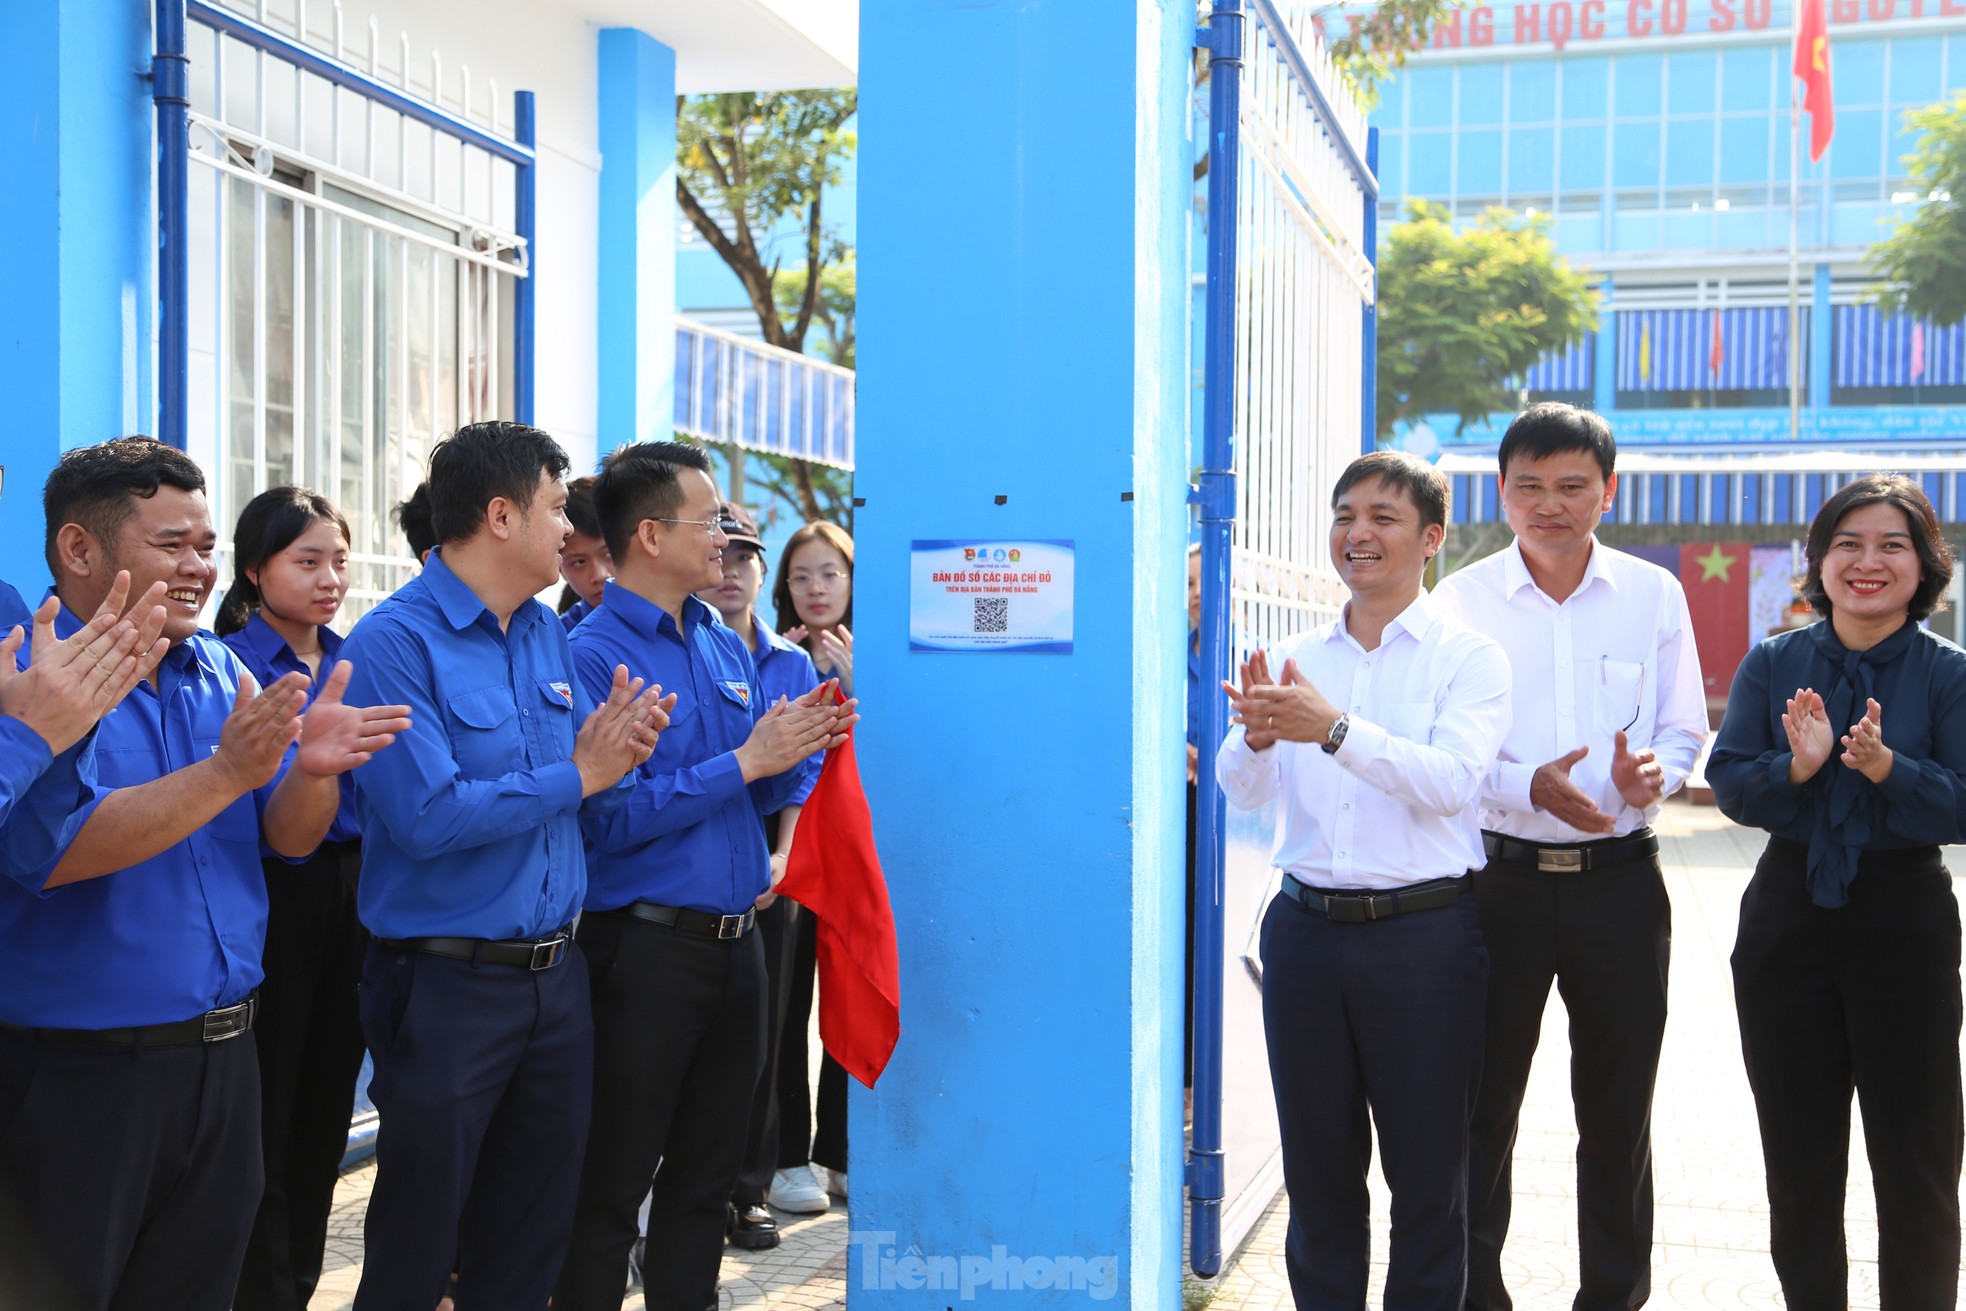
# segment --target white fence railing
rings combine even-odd
[[[676,325],[675,427],[689,437],[844,468],[854,467],[854,371],[679,317]]]

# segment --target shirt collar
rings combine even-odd
[[[191,650],[194,640],[203,633],[202,629],[186,640],[172,644],[159,664],[176,671],[195,658]],[[59,641],[72,636],[84,626],[84,622],[63,603],[57,613],[54,626],[55,637]],[[57,594],[51,585],[43,594],[42,601]],[[23,649],[22,660],[27,657]]]
[[[242,640],[263,662],[270,666],[282,655],[296,663],[303,663],[284,638],[263,617],[262,613],[256,609],[241,632]],[[342,642],[341,636],[325,625],[318,630],[324,661],[330,668]]]
[[[499,628],[496,618],[478,595],[444,563],[440,547],[432,551],[419,577],[424,580],[443,615],[455,630],[461,631],[476,623],[487,622],[495,629]],[[514,610],[509,625],[537,623],[544,617],[558,618],[535,600],[530,598]]]
[[[804,649],[775,631],[753,612],[758,649],[762,652],[766,648],[783,652],[796,652]]]
[[[1521,551],[1520,538],[1514,538],[1506,550],[1503,564],[1505,575],[1505,595],[1513,598],[1523,587],[1536,586]],[[1614,569],[1608,566],[1606,556],[1608,549],[1593,534],[1591,538],[1591,552],[1585,573],[1574,595],[1581,593],[1600,580],[1615,591],[1618,587]]]
[[[1405,632],[1417,641],[1422,640],[1437,620],[1431,595],[1423,587],[1413,602],[1387,623],[1387,635],[1394,630]],[[1349,600],[1337,618],[1327,626],[1324,636],[1326,642],[1342,640],[1358,645],[1346,629],[1345,623],[1350,604]],[[1382,635],[1381,646],[1387,639],[1386,635]]]
[[[602,610],[617,610],[619,616],[632,630],[650,638],[669,634],[681,641],[685,634],[679,631],[673,618],[659,606],[622,585],[616,580],[611,579],[606,582]],[[692,594],[685,598],[682,615],[684,628],[692,628],[708,622],[716,616],[714,610]]]

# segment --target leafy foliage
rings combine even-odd
[[[1877,299],[1884,309],[1909,313],[1943,327],[1966,320],[1966,92],[1953,99],[1906,112],[1905,123],[1921,132],[1915,152],[1905,159],[1914,188],[1928,197],[1890,236],[1873,247],[1869,257],[1884,286]]]
[[[855,248],[834,241],[829,248],[821,274],[813,321],[824,333],[825,355],[832,363],[851,368],[855,362],[855,336],[854,319],[857,284]],[[807,276],[804,270],[784,270],[777,273],[774,284],[775,295],[782,316],[793,317],[806,296]]]
[[[1435,413],[1456,413],[1461,431],[1496,412],[1514,408],[1515,395],[1508,384],[1548,352],[1570,345],[1597,326],[1597,296],[1586,277],[1557,254],[1545,220],[1494,207],[1466,231],[1456,233],[1444,207],[1418,200],[1409,206],[1409,219],[1386,232],[1378,268],[1377,422],[1380,437],[1388,436],[1397,422]]]
[[[693,227],[740,279],[767,343],[799,351],[817,312],[823,278],[812,279],[812,271],[823,267],[827,238],[823,209],[824,187],[840,182],[842,164],[854,154],[857,135],[844,126],[857,110],[857,91],[846,89],[720,94],[678,98],[677,202]],[[805,274],[804,295],[782,315],[775,288],[781,265],[772,238],[791,224],[798,228]]]
[[[1460,0],[1381,0],[1356,25],[1333,10],[1320,10],[1312,19],[1326,38],[1328,50],[1338,71],[1350,84],[1362,107],[1369,110],[1377,104],[1379,85],[1394,71],[1404,66],[1409,52],[1426,47],[1434,24],[1458,6]]]

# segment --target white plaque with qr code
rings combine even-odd
[[[1074,541],[1068,540],[970,540],[913,540],[910,573],[910,651],[921,652],[1071,653],[1073,636]]]

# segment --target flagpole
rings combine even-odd
[[[1792,69],[1788,78],[1791,102],[1791,129],[1789,175],[1789,309],[1786,353],[1789,379],[1790,442],[1799,441],[1801,392],[1800,353],[1798,348],[1799,312],[1799,106],[1795,75]],[[1801,2],[1796,0],[1793,9],[1791,51],[1800,32]]]

